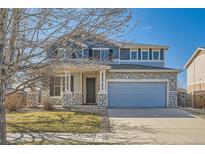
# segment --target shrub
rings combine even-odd
[[[11,94],[7,96],[6,95],[5,102],[5,108],[10,111],[15,111],[19,109],[21,109],[26,106],[27,102],[26,100],[26,96],[25,92],[17,92],[12,94]]]

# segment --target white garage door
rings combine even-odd
[[[108,87],[108,106],[111,108],[123,108],[142,107],[166,107],[167,97],[167,84],[164,82],[109,82]]]

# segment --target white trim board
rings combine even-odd
[[[171,91],[169,91],[169,80],[167,79],[106,79],[106,90],[108,94],[108,83],[111,82],[146,82],[144,83],[148,82],[147,83],[151,82],[149,83],[159,82],[166,83],[167,89],[167,93],[166,100],[167,98],[166,103],[166,107],[170,106],[169,105],[169,92],[173,92]],[[108,97],[107,99],[108,103],[109,103]]]

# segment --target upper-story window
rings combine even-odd
[[[148,51],[142,51],[142,60],[148,60]]]
[[[84,49],[83,56],[83,58],[88,58],[98,60],[104,61],[113,59],[112,58],[112,55],[113,53],[111,49],[107,48],[95,48],[91,49]]]
[[[120,52],[120,60],[130,60],[130,50],[128,49],[121,49]]]
[[[101,58],[100,56],[102,62],[104,59],[104,61],[107,60],[111,60],[109,59],[110,49],[109,51],[107,50],[101,50],[101,54],[100,52]]]
[[[135,60],[140,61],[150,61],[155,60],[153,61],[158,60],[164,60],[164,50],[162,49],[158,50],[154,50],[154,52],[151,48],[149,49],[143,50],[139,48],[140,49],[135,50],[123,49],[120,50],[120,60],[129,60],[133,61],[131,60],[137,61]]]
[[[159,60],[159,51],[153,51],[153,60]]]
[[[131,51],[131,60],[137,60],[137,51]]]
[[[102,51],[98,50],[92,50],[92,56],[91,57],[97,60],[100,60],[100,52]]]

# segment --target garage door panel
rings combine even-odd
[[[133,82],[112,82],[108,84],[108,95],[109,107],[166,107],[166,83],[152,82],[148,83],[140,82],[141,83]]]

